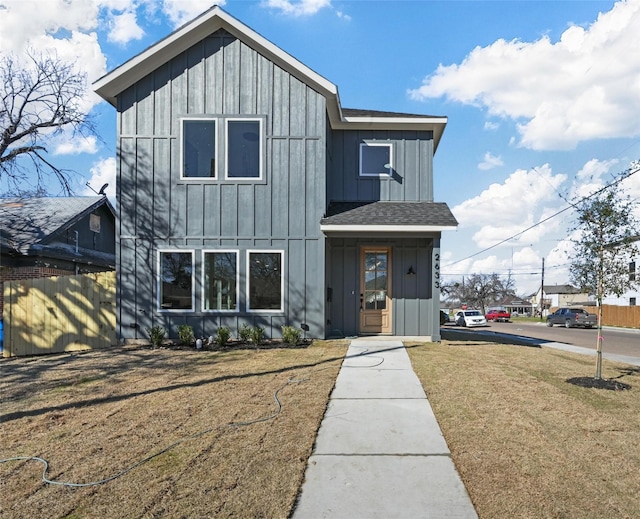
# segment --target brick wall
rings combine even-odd
[[[0,267],[0,319],[3,315],[4,297],[4,281],[11,281],[49,277],[75,274],[75,272],[67,270],[52,268],[37,266],[27,266],[23,267]]]

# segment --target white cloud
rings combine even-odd
[[[420,100],[444,96],[453,101],[486,108],[490,116],[518,120],[519,145],[536,150],[573,149],[581,141],[603,138],[632,137],[640,135],[637,117],[640,107],[640,52],[630,51],[637,48],[637,36],[640,32],[640,0],[624,0],[616,3],[609,12],[603,13],[587,29],[572,25],[555,44],[546,36],[533,42],[499,40],[488,46],[474,48],[460,64],[442,65],[423,81],[422,86],[409,92],[412,98]]]
[[[105,184],[109,184],[105,191],[110,201],[115,205],[116,181],[116,161],[114,157],[110,157],[94,164],[90,171],[91,176],[87,182],[91,187],[85,185],[82,190],[81,194],[87,196],[94,195]]]
[[[550,166],[546,164],[540,167],[529,170],[517,170],[508,177],[502,184],[494,183],[478,195],[456,206],[452,210],[461,226],[487,226],[504,228],[506,226],[521,229],[526,226],[522,224],[532,219],[532,211],[540,212],[540,205],[558,198],[556,191],[566,179],[566,175],[561,174],[553,175]],[[508,237],[510,231],[506,229],[504,238]]]
[[[176,28],[190,21],[199,15],[208,10],[214,5],[223,6],[226,4],[226,0],[219,0],[215,1],[211,0],[163,0],[162,9]]]
[[[121,14],[113,14],[111,22],[111,29],[108,35],[108,40],[115,43],[121,44],[125,44],[132,40],[139,40],[145,35],[144,31],[138,24],[136,14],[134,11],[126,11]]]
[[[501,126],[496,122],[490,121],[486,121],[484,124],[484,129],[487,130],[492,131],[496,130]]]
[[[331,0],[300,0],[296,2],[289,0],[266,0],[262,3],[270,8],[276,9],[281,11],[285,14],[295,16],[306,16],[315,14],[322,9],[331,6]]]
[[[492,155],[490,152],[485,152],[484,158],[482,162],[478,164],[478,169],[486,171],[503,165],[504,163],[501,157]]]
[[[64,140],[58,143],[54,152],[55,155],[75,155],[83,153],[93,154],[97,152],[97,140],[95,136],[84,137],[72,138],[64,137]]]

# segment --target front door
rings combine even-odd
[[[361,252],[360,270],[361,274],[360,285],[360,334],[392,334],[391,283],[391,249],[387,247],[377,247],[375,248],[363,248]]]

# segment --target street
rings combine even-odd
[[[541,339],[569,344],[595,350],[597,339],[597,329],[567,328],[560,326],[547,327],[545,323],[521,322],[511,322],[503,323],[489,322],[488,330],[500,333],[521,335]],[[634,329],[621,329],[605,328],[602,333],[603,339],[603,352],[631,356],[640,358],[640,330]]]

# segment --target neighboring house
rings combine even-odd
[[[576,305],[587,306],[594,304],[588,293],[583,292],[579,289],[567,284],[562,285],[544,285],[542,295],[540,289],[532,296],[531,303],[536,312],[540,312],[540,298],[542,298],[543,308],[543,316],[551,308]]]
[[[640,305],[640,258],[635,258],[629,262],[629,268],[628,275],[630,281],[634,281],[638,284],[635,289],[629,290],[619,297],[613,295],[603,299],[603,305],[628,306],[636,306]]]
[[[445,117],[342,108],[336,86],[216,6],[94,83],[95,91],[118,110],[118,227],[117,232],[118,336],[125,339],[146,338],[145,328],[161,324],[175,337],[178,324],[191,324],[196,335],[212,335],[220,325],[229,327],[234,335],[242,324],[262,326],[269,337],[279,337],[283,324],[303,328],[309,337],[348,336],[358,334],[419,335],[439,340],[440,233],[458,225],[446,204],[433,202],[433,157],[447,122]]]
[[[105,196],[42,198],[0,198],[0,288],[7,281],[111,270],[115,270],[115,212]],[[0,290],[0,317],[3,309],[3,290]]]

